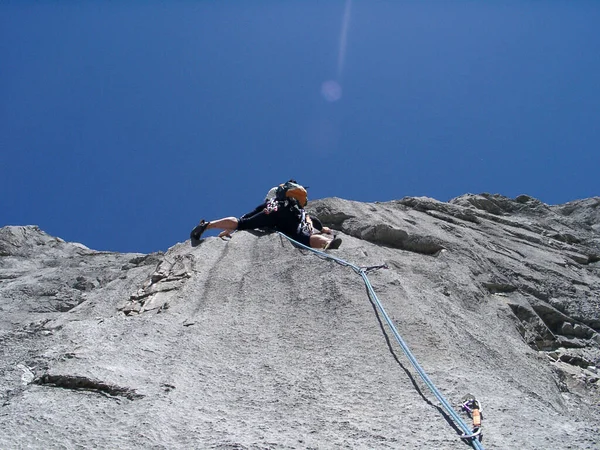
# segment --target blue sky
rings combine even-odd
[[[100,250],[147,252],[163,250],[186,239],[197,220],[240,215],[256,206],[269,188],[292,177],[309,186],[310,199],[336,196],[359,201],[384,201],[410,196],[428,196],[444,201],[465,193],[493,192],[512,197],[525,193],[552,205],[598,195],[600,158],[600,1],[380,1],[376,0],[304,1],[214,1],[51,2],[0,2],[0,226],[36,224],[50,234]],[[329,102],[321,91],[327,81],[341,86],[341,99]]]

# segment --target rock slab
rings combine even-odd
[[[101,252],[48,235],[34,225],[0,228],[0,448],[209,448],[232,449],[347,448],[465,448],[454,426],[409,363],[367,294],[361,278],[348,268],[294,247],[278,234],[239,232],[229,241],[207,237],[196,248],[183,241],[166,251],[147,255]],[[600,432],[598,377],[600,354],[600,197],[551,206],[525,195],[510,199],[496,194],[468,194],[447,202],[411,197],[384,203],[362,203],[333,198],[312,202],[308,209],[343,237],[343,246],[333,254],[359,266],[387,265],[368,275],[391,320],[433,382],[460,415],[460,401],[467,392],[476,395],[483,405],[484,447],[501,449],[598,448]]]

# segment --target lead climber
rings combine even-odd
[[[221,229],[220,237],[228,237],[235,231],[255,229],[274,229],[302,244],[316,249],[337,249],[341,244],[341,238],[334,236],[331,229],[323,226],[317,218],[310,217],[304,209],[307,203],[307,196],[306,189],[293,180],[291,180],[271,190],[263,203],[250,212],[238,218],[234,217],[228,217],[212,221],[203,220],[189,233],[193,245],[207,229]]]

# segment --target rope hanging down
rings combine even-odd
[[[383,266],[375,266],[362,268],[327,253],[304,245],[280,232],[277,233],[289,240],[295,246],[306,249],[316,254],[322,258],[334,261],[343,266],[349,267],[356,273],[362,277],[369,294],[387,323],[395,338],[413,367],[449,415],[462,430],[465,437],[472,434],[472,431],[453,408],[436,387],[420,365],[411,351],[397,330],[377,296],[367,276],[366,272],[371,269],[376,268],[383,268]],[[471,445],[478,450],[483,450],[483,446],[477,437],[473,436],[470,441]]]

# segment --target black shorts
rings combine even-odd
[[[238,223],[237,230],[261,229],[268,228],[276,228],[277,223],[277,219],[276,214],[272,213],[268,214],[260,206],[250,213],[246,214],[238,219]]]
[[[277,211],[273,211],[268,214],[265,212],[266,204],[262,204],[249,213],[244,215],[238,219],[238,223],[237,230],[264,229],[273,229],[282,232],[287,236],[307,246],[310,246],[310,234],[299,230],[300,219],[295,211],[281,207]]]
[[[294,233],[283,233],[285,234],[296,241],[308,247],[310,247],[310,235],[300,232],[301,233],[296,232]]]

